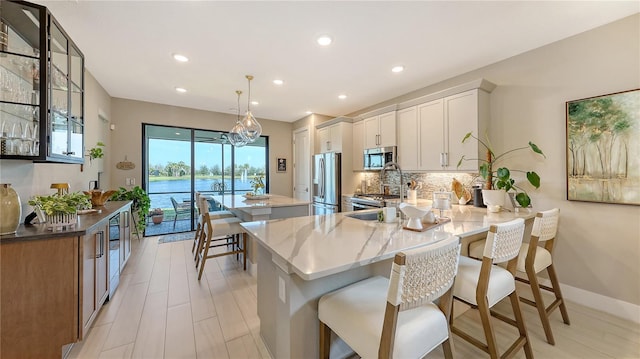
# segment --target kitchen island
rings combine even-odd
[[[349,217],[372,211],[363,211],[245,223],[241,224],[258,245],[257,250],[259,269],[257,273],[258,295],[258,313],[261,325],[260,333],[273,358],[313,358],[318,356],[318,334],[317,303],[322,294],[375,275],[389,276],[393,256],[400,251],[429,245],[458,235],[463,242],[484,237],[491,224],[504,222],[516,218],[524,218],[531,223],[535,213],[531,212],[513,213],[509,212],[489,213],[485,210],[468,206],[455,206],[447,214],[451,215],[452,220],[427,231],[419,232],[404,230],[399,222],[391,223],[381,223]],[[339,341],[332,346],[332,356],[341,356],[349,351],[348,347]],[[464,243],[462,251],[466,251]]]

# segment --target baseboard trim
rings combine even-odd
[[[636,323],[640,323],[640,305],[637,305],[610,297],[561,283],[562,296],[569,301],[597,310],[628,320],[630,320]],[[550,286],[551,284],[549,279],[538,277],[539,282],[544,285]]]

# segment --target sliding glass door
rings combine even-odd
[[[163,215],[150,216],[144,236],[191,231],[195,230],[197,222],[197,211],[195,201],[195,191],[206,195],[231,194],[241,194],[251,190],[250,181],[257,176],[264,176],[268,190],[268,141],[266,137],[262,137],[252,144],[236,149],[228,143],[226,132],[144,124],[143,128],[144,142],[145,176],[143,186],[151,198],[151,209],[160,208]],[[214,206],[210,204],[210,210],[217,210]]]

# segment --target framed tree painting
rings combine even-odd
[[[640,89],[628,91],[566,102],[567,152],[567,200],[622,204],[640,205]]]

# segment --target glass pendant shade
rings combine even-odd
[[[247,144],[247,140],[243,134],[244,128],[240,120],[240,96],[242,92],[238,90],[236,91],[238,98],[237,119],[235,124],[228,134],[228,139],[231,144],[236,147],[241,147]]]
[[[247,141],[252,142],[259,138],[262,132],[262,128],[261,126],[251,112],[250,107],[251,100],[250,95],[250,83],[253,78],[253,75],[246,75],[248,82],[248,96],[247,111],[243,120],[241,124],[243,127],[242,134]]]
[[[259,138],[262,132],[262,128],[251,112],[252,111],[247,111],[247,112],[242,122],[243,130],[242,134],[248,141],[253,142]]]

